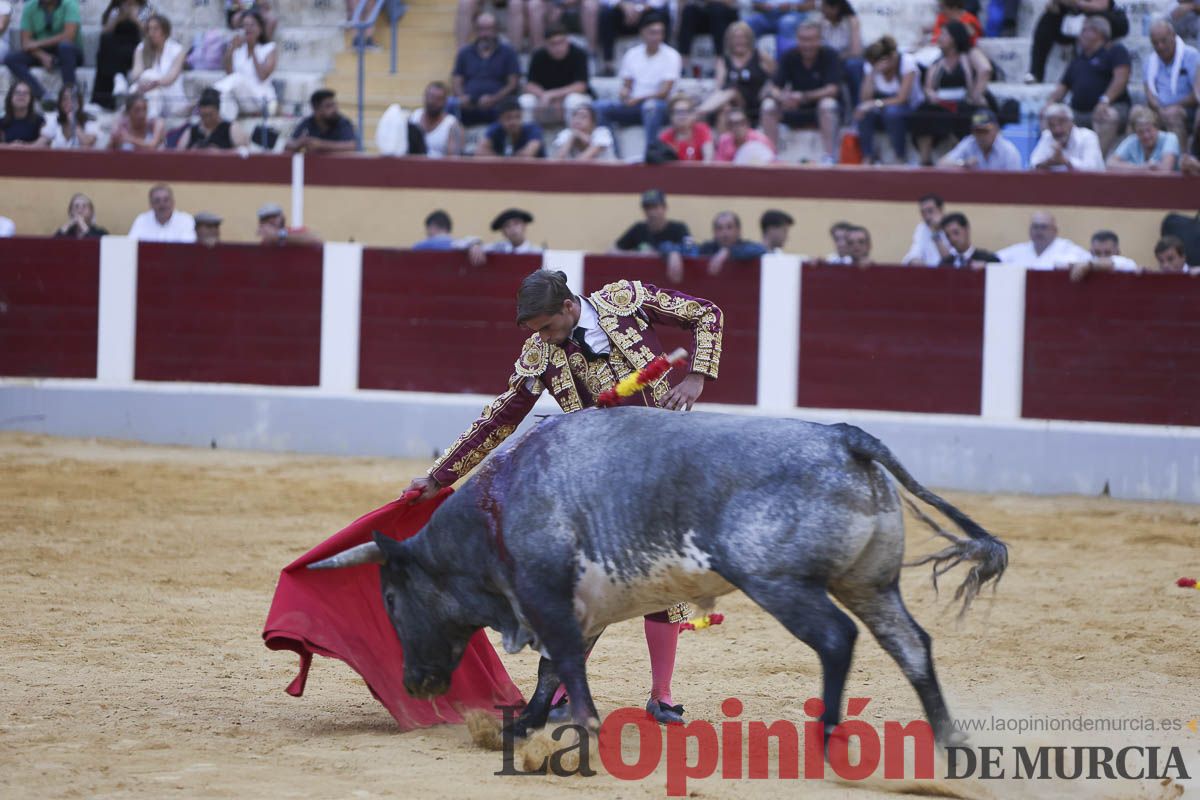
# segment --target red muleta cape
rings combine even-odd
[[[494,706],[524,703],[483,630],[476,632],[452,678],[448,694],[430,701],[413,698],[403,688],[403,653],[398,637],[383,606],[378,565],[366,565],[332,570],[307,570],[306,565],[371,540],[374,530],[401,541],[416,534],[453,490],[446,488],[430,501],[410,506],[397,500],[366,514],[283,569],[263,631],[266,647],[275,650],[293,650],[301,656],[300,672],[286,690],[292,696],[302,696],[314,653],[343,660],[363,678],[372,694],[387,708],[403,730],[445,723],[463,722],[462,712],[475,707],[499,715]]]

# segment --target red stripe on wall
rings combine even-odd
[[[805,266],[802,282],[798,404],[802,406],[968,414],[979,414],[982,370],[984,276],[982,272],[905,267],[873,267],[865,271],[847,266]]]
[[[676,289],[692,296],[707,299],[721,308],[725,320],[718,380],[707,382],[701,401],[753,405],[757,395],[758,316],[760,276],[759,260],[727,262],[720,276],[710,276],[707,272],[707,259],[686,259],[684,280],[678,286],[666,278],[664,261],[658,257],[634,255],[630,256],[587,256],[585,260],[586,291],[590,292],[621,279],[638,280],[658,287]],[[694,340],[689,331],[659,325],[655,329],[667,353],[678,346],[693,352]],[[682,376],[673,372],[670,380],[674,386]]]
[[[8,376],[74,378],[95,378],[97,370],[97,337],[99,294],[99,240],[0,238],[0,374]]]
[[[507,382],[528,332],[516,326],[516,293],[523,278],[541,266],[541,255],[489,255],[485,266],[472,267],[463,251],[439,252],[367,249],[363,254],[359,381],[360,388],[457,393],[499,394],[507,389]]]
[[[218,382],[289,386],[314,386],[319,383],[322,288],[322,249],[318,247],[273,248],[254,245],[225,245],[210,249],[201,245],[139,244],[135,377],[140,380]]]
[[[977,174],[953,170],[893,168],[817,168],[783,164],[765,168],[683,162],[657,166],[469,158],[457,159],[390,158],[359,155],[306,157],[305,175],[308,186],[453,189],[507,192],[518,191],[576,194],[591,192],[635,195],[648,188],[661,188],[669,194],[894,201],[911,202],[926,192],[935,192],[952,202],[1156,209],[1195,208],[1196,181],[1177,175],[1142,175],[1091,173],[1054,174],[1035,172]],[[99,179],[146,182],[167,182],[290,183],[290,156],[260,155],[243,158],[234,153],[139,153],[0,149],[0,176],[71,179]]]
[[[1091,275],[1083,283],[1073,284],[1064,272],[1029,272],[1027,277],[1023,403],[1023,417],[1159,424],[1200,425],[1200,281],[1187,276],[1112,274]]]

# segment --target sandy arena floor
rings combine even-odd
[[[341,662],[316,659],[305,698],[291,698],[282,691],[295,674],[295,656],[266,650],[259,637],[279,568],[360,514],[391,499],[424,464],[377,459],[342,459],[140,446],[0,433],[0,507],[4,520],[4,595],[0,610],[0,797],[521,797],[575,795],[594,798],[664,796],[664,770],[637,784],[612,778],[495,777],[501,756],[474,746],[462,725],[402,734],[354,673]],[[959,719],[1095,717],[1185,721],[1200,716],[1200,591],[1175,588],[1176,577],[1200,573],[1200,507],[1094,499],[948,494],[953,501],[1010,544],[1012,564],[994,600],[984,598],[961,624],[930,589],[927,568],[906,571],[903,588],[911,611],[935,639],[935,659],[951,709]],[[682,636],[674,692],[693,718],[720,721],[720,701],[735,695],[746,704],[741,720],[803,720],[802,700],[820,692],[816,656],[739,594],[721,599],[724,626]],[[649,673],[639,620],[609,629],[591,662],[592,688],[602,710],[642,703]],[[1178,783],[937,781],[923,790],[972,797],[1175,798],[1185,791]],[[872,698],[864,717],[872,722],[921,718],[916,697],[896,667],[864,630],[847,694]],[[692,797],[884,797],[904,786],[787,780],[727,781],[716,777],[688,783]],[[1184,729],[1167,733],[973,735],[974,743],[1179,745],[1193,774],[1185,795],[1200,794],[1200,734]],[[537,657],[528,652],[503,658],[518,685],[530,690]],[[927,531],[909,521],[909,555],[933,550]]]

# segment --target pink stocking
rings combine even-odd
[[[647,618],[644,622],[645,635],[651,663],[652,682],[651,699],[657,700],[666,705],[672,705],[671,684],[675,663],[680,624],[671,622],[658,621]]]

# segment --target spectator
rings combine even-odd
[[[971,119],[972,135],[964,138],[949,152],[939,160],[938,167],[957,167],[967,169],[987,171],[1020,171],[1022,167],[1021,155],[1016,146],[1001,135],[997,117],[990,109],[983,108],[976,111]]]
[[[220,244],[220,226],[223,220],[220,216],[211,212],[203,211],[194,215],[196,243],[206,247],[212,248]]]
[[[709,256],[707,270],[709,275],[719,275],[727,261],[731,259],[735,261],[757,259],[767,251],[762,244],[742,239],[740,218],[733,211],[722,211],[715,216],[712,223],[713,239],[705,242],[697,249],[700,256]]]
[[[821,261],[832,264],[850,264],[850,256],[847,243],[847,233],[856,226],[848,222],[840,221],[830,227],[829,234],[834,245],[834,251],[826,255]]]
[[[741,108],[755,125],[759,118],[762,100],[770,79],[777,67],[773,58],[757,49],[753,31],[746,22],[735,22],[726,29],[723,55],[716,63],[714,84],[719,88],[707,97],[696,111],[703,119],[715,114],[722,114],[731,108]],[[723,130],[727,124],[727,120],[718,119],[718,129]]]
[[[519,98],[527,122],[557,122],[570,119],[575,108],[591,101],[592,94],[588,80],[588,54],[570,41],[564,28],[556,27],[549,31],[545,45],[534,52],[531,58],[524,92]]]
[[[264,246],[295,246],[322,245],[322,240],[312,231],[305,226],[289,227],[282,209],[278,204],[268,203],[258,209],[257,216],[258,222],[257,235]]]
[[[116,110],[117,99],[114,95],[114,82],[117,75],[126,76],[132,66],[135,51],[141,40],[144,26],[153,12],[146,0],[111,0],[101,16],[101,32],[91,101],[109,110]]]
[[[551,154],[553,158],[561,160],[579,160],[612,161],[616,158],[612,132],[606,127],[597,125],[596,113],[591,104],[585,104],[575,108],[571,115],[568,127],[561,130],[552,143]]]
[[[598,34],[600,0],[549,0],[546,20],[547,30],[562,27],[581,31],[586,41],[588,54],[599,54],[601,51]],[[535,48],[541,43],[535,43]]]
[[[697,33],[711,33],[715,54],[718,59],[722,56],[726,32],[730,25],[738,20],[738,11],[737,0],[682,0],[681,5],[677,44],[681,55],[684,74],[691,73],[690,59],[693,41]]]
[[[1175,30],[1183,37],[1188,38],[1192,41],[1200,41],[1200,0],[1174,0],[1168,11],[1168,16]]]
[[[128,74],[133,92],[146,96],[150,117],[170,117],[182,110],[187,102],[180,79],[184,65],[186,52],[183,46],[171,39],[171,23],[166,17],[156,14],[151,16],[146,24],[146,35],[135,51],[132,68]]]
[[[150,210],[139,214],[135,219],[128,233],[129,237],[140,241],[178,243],[193,243],[196,239],[195,222],[192,216],[185,212],[176,210],[174,197],[171,188],[164,184],[157,184],[149,190]]]
[[[56,63],[60,67],[63,85],[76,85],[76,69],[82,60],[83,46],[80,9],[77,0],[25,0],[20,23],[20,48],[6,55],[5,62],[15,81],[22,81],[29,84],[37,101],[45,95],[45,89],[29,71],[34,65],[50,71]]]
[[[745,112],[739,108],[733,108],[727,115],[729,131],[720,136],[713,156],[716,161],[744,164],[766,164],[775,160],[775,150],[766,135],[752,128]]]
[[[422,108],[413,111],[410,121],[421,130],[426,148],[426,155],[431,158],[440,158],[458,156],[462,154],[465,137],[465,133],[461,122],[447,111],[449,88],[442,81],[434,81],[427,85],[424,92],[424,103]]]
[[[927,194],[918,199],[918,207],[921,220],[914,229],[910,248],[900,262],[904,265],[916,265],[937,267],[949,253],[949,243],[941,225],[944,213],[944,201],[938,194]]]
[[[1179,142],[1174,133],[1167,133],[1159,129],[1154,112],[1143,106],[1137,106],[1129,115],[1130,124],[1133,131],[1114,151],[1106,163],[1109,169],[1127,171],[1171,172],[1175,170],[1180,153]]]
[[[1175,135],[1180,147],[1185,144],[1196,117],[1197,98],[1200,93],[1200,50],[1185,44],[1167,19],[1158,18],[1151,25],[1149,31],[1153,52],[1146,57],[1144,89],[1148,106],[1159,115],[1165,128]]]
[[[942,217],[940,228],[948,243],[948,251],[939,263],[941,267],[982,269],[986,263],[1000,262],[1000,258],[990,251],[976,247],[972,244],[969,221],[965,215],[959,212],[953,212]]]
[[[938,12],[932,32],[932,44],[937,45],[942,29],[950,22],[958,22],[964,25],[969,33],[971,47],[975,46],[978,40],[984,33],[983,26],[976,15],[966,9],[964,0],[938,0]]]
[[[820,21],[823,44],[835,50],[841,60],[843,80],[848,89],[852,106],[856,106],[860,98],[860,88],[864,63],[864,53],[859,18],[848,0],[821,0],[820,8],[821,14]],[[787,47],[794,46],[794,39]]]
[[[313,113],[304,119],[298,124],[285,148],[288,152],[301,151],[311,154],[346,152],[354,151],[357,147],[356,133],[353,124],[339,113],[335,92],[327,89],[318,89],[311,95],[310,102]]]
[[[926,70],[924,89],[925,102],[912,117],[909,126],[919,151],[921,165],[932,165],[932,151],[936,143],[952,135],[956,142],[968,134],[974,112],[989,105],[987,88],[991,75],[991,66],[978,50],[971,48],[968,30],[962,23],[951,21],[945,25],[938,39],[938,46],[943,55]]]
[[[658,140],[658,134],[666,119],[666,98],[670,96],[680,74],[681,62],[679,53],[664,43],[666,24],[660,16],[648,15],[643,18],[640,33],[642,42],[625,53],[620,68],[621,89],[619,101],[602,101],[597,108],[601,123],[609,126],[642,124],[647,145]]]
[[[82,94],[77,86],[64,85],[59,91],[57,114],[46,119],[41,136],[47,139],[51,147],[57,149],[70,149],[89,148],[95,145],[99,131],[98,125],[83,109]]]
[[[109,234],[108,230],[94,224],[95,211],[93,202],[85,195],[80,192],[71,197],[68,207],[68,220],[54,232],[54,238],[98,238]]]
[[[127,97],[124,112],[110,137],[109,144],[110,149],[132,152],[161,149],[164,145],[166,129],[162,118],[151,119],[148,114],[148,106],[145,98],[136,94]]]
[[[1091,241],[1090,259],[1078,261],[1069,265],[1071,281],[1076,282],[1083,280],[1092,271],[1117,271],[1138,272],[1139,268],[1136,262],[1120,254],[1119,241],[1117,234],[1109,230],[1099,230],[1093,234]]]
[[[825,152],[823,162],[833,164],[839,120],[839,105],[841,70],[837,54],[834,50],[821,44],[819,24],[806,21],[797,28],[797,47],[789,51],[782,57],[770,92],[774,102],[763,105],[763,129],[778,151],[780,122],[794,128],[819,127]]]
[[[18,80],[11,84],[5,98],[4,116],[0,121],[0,143],[18,146],[46,146],[50,141],[43,133],[46,126],[46,121],[36,108],[34,102],[33,87],[26,81]]]
[[[794,222],[793,218],[785,212],[775,209],[769,209],[763,213],[760,219],[760,227],[762,234],[764,252],[770,254],[785,252],[784,248],[792,226]]]
[[[664,43],[666,30],[670,28],[670,12],[671,4],[663,0],[604,0],[604,6],[599,13],[599,36],[601,44],[603,63],[600,71],[602,75],[611,76],[614,61],[615,43],[619,36],[628,36],[641,33],[647,21],[652,19],[661,22],[664,27],[664,35],[658,40]],[[678,70],[674,75],[678,77]]]
[[[1111,27],[1107,19],[1100,16],[1088,16],[1079,37],[1079,52],[1068,66],[1049,97],[1049,103],[1059,103],[1069,91],[1076,124],[1092,128],[1098,136],[1102,153],[1107,153],[1112,147],[1129,111],[1130,100],[1126,90],[1130,73],[1130,58],[1127,50],[1120,43],[1110,43]]]
[[[796,31],[806,14],[816,8],[818,0],[751,0],[750,6],[753,13],[745,18],[746,23],[750,26],[756,39],[769,34],[774,34],[776,38],[775,56],[779,59],[788,50],[796,46]]]
[[[1031,47],[1030,70],[1025,77],[1025,83],[1040,83],[1044,81],[1045,67],[1054,42],[1073,45],[1082,29],[1084,15],[1102,15],[1109,20],[1111,28],[1111,39],[1120,39],[1128,33],[1128,18],[1115,11],[1113,0],[1050,0],[1036,23]]]
[[[712,132],[708,125],[696,120],[695,103],[689,96],[680,94],[671,99],[668,105],[670,126],[659,134],[659,139],[673,150],[680,161],[712,161],[714,146]]]
[[[475,19],[475,39],[473,43],[463,46],[457,54],[452,77],[454,99],[451,104],[451,112],[457,114],[463,124],[467,126],[490,123],[496,120],[498,103],[516,91],[520,74],[519,60],[514,49],[498,40],[496,20],[493,15],[484,12]]]
[[[475,155],[482,156],[525,158],[540,158],[545,156],[543,130],[536,124],[523,122],[522,110],[517,98],[507,97],[497,106],[498,121],[489,125]]]
[[[236,119],[240,113],[269,115],[274,113],[277,99],[275,90],[271,77],[276,69],[278,57],[276,46],[267,33],[264,20],[260,13],[252,9],[242,14],[242,32],[234,37],[225,53],[224,64],[226,75],[213,85],[222,95],[222,116],[227,119]]]
[[[649,189],[641,195],[641,204],[645,219],[630,226],[615,243],[615,250],[625,252],[664,252],[664,245],[669,250],[685,247],[692,237],[686,223],[667,219],[667,204],[665,195],[661,190]]]
[[[870,253],[872,245],[870,234],[868,229],[862,226],[855,225],[846,229],[846,250],[849,258],[844,263],[861,267],[866,267],[873,263],[870,257]]]
[[[0,63],[2,63],[7,56],[9,51],[9,37],[8,32],[10,27],[12,14],[12,4],[7,0],[0,0]]]
[[[1031,155],[1031,166],[1035,169],[1058,171],[1103,171],[1105,166],[1097,134],[1090,130],[1074,125],[1072,111],[1063,103],[1052,103],[1043,110],[1043,118],[1045,127]]]
[[[1005,247],[997,253],[1001,262],[1026,268],[1049,269],[1091,258],[1088,252],[1070,240],[1058,237],[1058,229],[1054,216],[1046,212],[1037,212],[1032,215],[1029,230],[1030,240]]]
[[[176,145],[177,150],[206,149],[219,149],[226,150],[249,146],[249,140],[247,134],[237,123],[222,119],[220,112],[220,95],[218,91],[210,87],[203,90],[197,103],[198,121],[185,129]]]
[[[879,163],[874,147],[875,131],[881,127],[886,130],[895,156],[903,164],[906,160],[908,132],[907,122],[912,110],[922,103],[923,97],[919,81],[920,73],[915,58],[899,52],[895,40],[889,36],[884,36],[867,48],[861,93],[862,100],[854,111],[864,163]]]
[[[503,240],[488,245],[484,250],[489,253],[508,254],[529,254],[542,252],[541,248],[533,244],[526,239],[526,231],[527,225],[533,222],[533,216],[525,210],[514,208],[509,208],[499,214],[491,223],[491,230],[502,232]]]
[[[448,214],[440,209],[429,214],[425,219],[426,238],[414,244],[411,249],[418,251],[441,251],[466,250],[470,264],[477,267],[486,263],[486,256],[479,237],[470,237],[455,239],[451,236],[452,222]]]
[[[502,4],[506,9],[507,26],[506,33],[510,45],[517,50],[524,50],[525,33],[528,29],[531,48],[536,49],[542,46],[544,42],[548,11],[554,6],[555,0],[510,0]],[[467,45],[472,26],[470,21],[478,19],[483,5],[482,0],[458,0],[458,8],[455,27],[456,47],[461,48]],[[591,27],[595,37],[595,24],[596,4],[594,0],[586,4],[592,12]],[[586,18],[586,13],[582,13],[581,24]]]
[[[1159,271],[1166,273],[1194,273],[1195,269],[1186,263],[1185,246],[1182,240],[1174,236],[1166,236],[1159,240],[1155,247],[1154,252],[1157,260]]]

